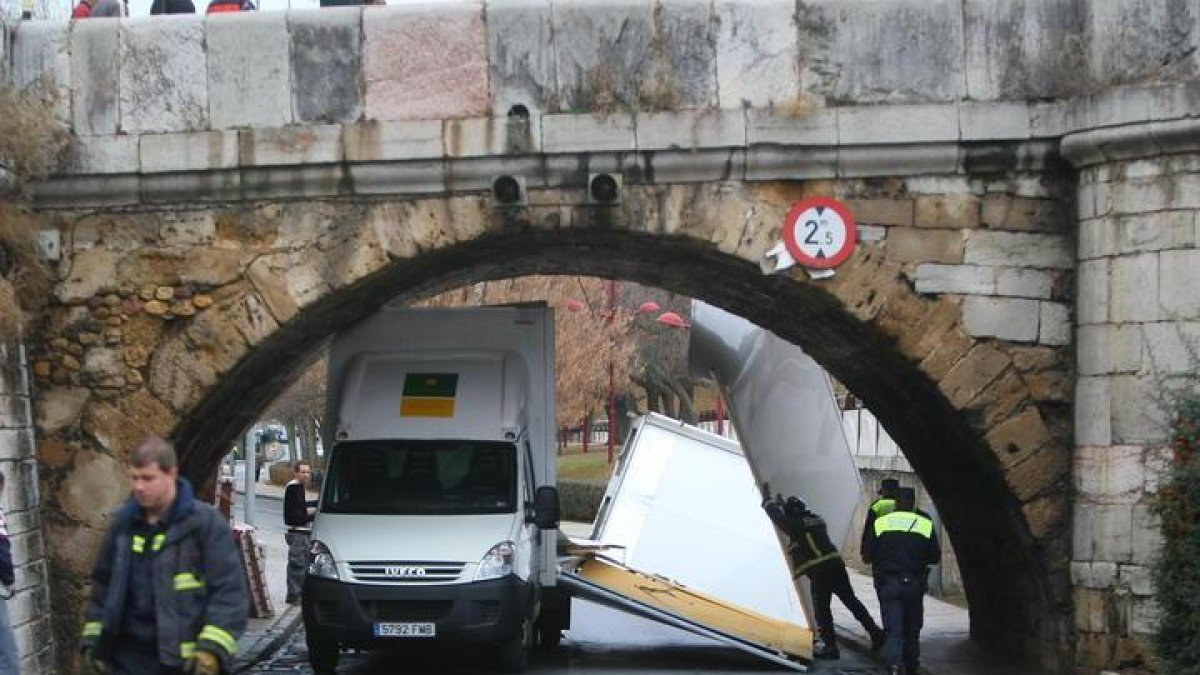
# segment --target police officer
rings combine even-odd
[[[862,552],[865,550],[868,533],[872,531],[875,520],[879,517],[895,510],[895,491],[900,487],[899,480],[891,478],[881,480],[877,498],[868,507],[862,531],[860,546],[860,555],[863,555],[863,561],[867,562]]]
[[[923,622],[923,598],[927,588],[928,568],[940,561],[940,550],[932,519],[915,508],[915,491],[911,488],[898,488],[895,493],[895,510],[875,519],[863,549],[863,558],[873,566],[874,581],[880,604],[886,638],[883,648],[883,655],[890,675],[917,675],[919,668],[919,635]]]
[[[248,609],[241,559],[227,523],[213,507],[197,501],[189,482],[178,475],[178,461],[173,445],[160,438],[150,436],[130,451],[128,471],[133,495],[116,511],[92,571],[93,594],[88,607],[80,645],[85,662],[100,675],[214,675],[229,670],[237,649],[237,639],[246,626]]]
[[[838,659],[840,655],[837,645],[831,607],[832,596],[836,595],[862,625],[870,636],[873,649],[878,649],[883,642],[884,634],[866,608],[856,596],[850,581],[844,561],[830,539],[824,519],[807,508],[804,502],[796,497],[789,497],[785,500],[780,494],[772,500],[764,500],[763,507],[772,521],[791,541],[788,550],[793,562],[793,572],[796,577],[807,575],[810,581],[815,617],[821,644],[813,653],[816,659]]]

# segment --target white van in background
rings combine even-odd
[[[390,305],[336,336],[330,354],[325,446],[330,454],[312,539],[302,605],[311,663],[317,673],[333,673],[341,647],[401,647],[415,643],[473,643],[496,649],[504,670],[523,670],[534,640],[554,646],[569,623],[569,599],[556,587],[558,498],[555,486],[553,312],[544,305],[453,309],[414,309]]]

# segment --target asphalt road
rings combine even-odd
[[[792,672],[705,638],[589,602],[576,600],[573,604],[572,627],[557,650],[535,652],[528,672],[538,674],[594,673],[599,674],[634,673],[707,673],[729,675]],[[339,675],[389,675],[393,673],[475,673],[492,671],[492,658],[486,651],[460,650],[450,651],[390,653],[385,652],[343,653],[338,671]],[[311,674],[302,629],[289,639],[273,656],[247,672],[258,675]],[[868,657],[843,648],[840,662],[818,662],[815,672],[835,674],[877,675],[885,671]],[[281,501],[259,498],[255,510],[255,523],[265,541],[283,540]],[[273,588],[272,595],[282,594],[282,588]]]

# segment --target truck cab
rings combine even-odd
[[[534,640],[556,644],[570,612],[556,585],[557,493],[554,486],[553,401],[553,315],[547,307],[416,309],[387,306],[376,315],[338,335],[331,351],[327,418],[329,462],[314,525],[302,604],[311,662],[317,673],[333,672],[341,647],[374,648],[436,643],[481,645],[496,650],[503,670],[523,670]]]

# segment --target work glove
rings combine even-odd
[[[91,673],[95,675],[110,675],[111,669],[108,664],[97,657],[92,647],[85,647],[82,651],[82,659],[84,663],[84,667]]]
[[[221,669],[220,659],[214,654],[205,650],[197,650],[187,670],[188,675],[220,675]]]

